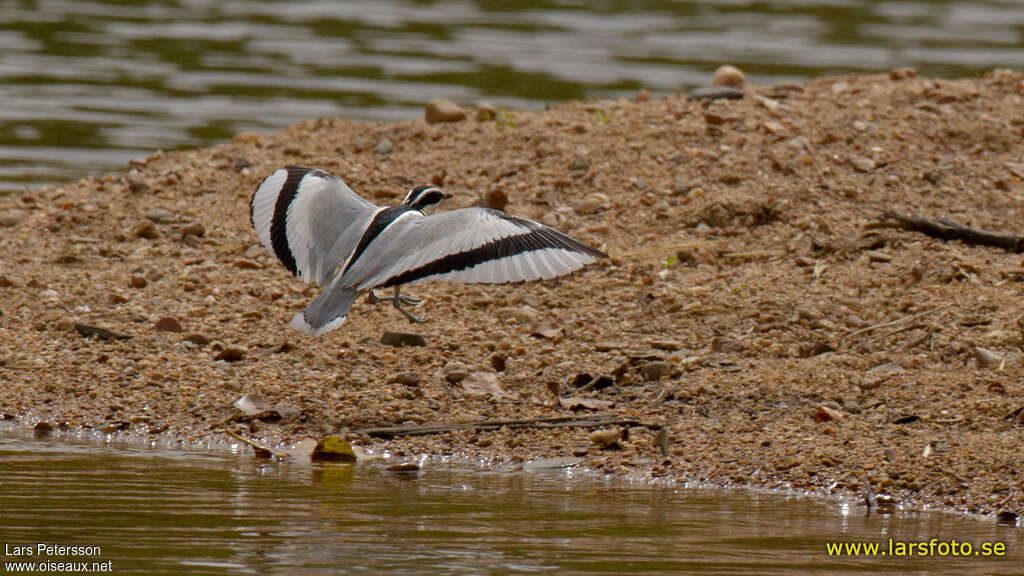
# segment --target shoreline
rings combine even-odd
[[[272,445],[346,431],[354,444],[403,455],[457,453],[482,463],[572,456],[599,473],[769,489],[815,490],[830,487],[854,500],[871,491],[925,507],[977,514],[1024,513],[1024,471],[1018,456],[1024,441],[1024,259],[1018,254],[871,226],[879,206],[999,231],[1024,234],[1024,179],[1019,146],[1024,136],[1024,75],[999,69],[979,79],[943,80],[894,75],[820,78],[799,86],[749,86],[742,101],[691,102],[683,96],[571,103],[484,120],[429,124],[421,120],[367,124],[330,118],[306,121],[271,135],[242,134],[222,147],[154,154],[125,173],[0,197],[6,259],[1,266],[0,412],[69,426],[187,439],[212,436],[239,397],[252,392],[283,411],[275,422],[247,418],[238,429]],[[534,218],[608,252],[611,258],[563,280],[512,286],[416,284],[408,292],[424,298],[428,324],[411,326],[391,308],[358,300],[346,325],[316,340],[293,332],[286,321],[319,293],[286,273],[248,228],[248,197],[265,176],[286,164],[303,164],[331,171],[378,205],[397,202],[411,185],[435,183],[456,194],[447,210],[505,194],[508,212]],[[634,427],[611,448],[587,429],[468,430],[386,441],[351,432],[366,427],[593,415],[592,407],[666,429]],[[399,349],[379,343],[385,330],[418,332],[426,346]],[[80,325],[98,326],[131,339],[84,337]]]

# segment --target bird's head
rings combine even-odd
[[[426,208],[437,204],[443,200],[452,197],[452,195],[444,193],[438,187],[432,186],[417,186],[410,190],[404,199],[402,203],[410,206],[414,209],[422,211]]]

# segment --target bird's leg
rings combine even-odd
[[[407,310],[404,306],[406,305],[415,306],[419,304],[421,300],[400,295],[400,287],[396,287],[394,296],[392,302],[394,307],[409,319],[412,323],[421,323],[425,322],[425,319],[418,317]]]
[[[377,304],[388,301],[390,299],[382,298],[377,296],[371,288],[368,294],[369,301],[373,304]]]

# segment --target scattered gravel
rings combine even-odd
[[[681,95],[566,104],[470,123],[448,103],[433,103],[424,119],[382,126],[328,118],[305,121],[274,135],[245,134],[218,148],[155,154],[126,172],[0,198],[3,232],[0,236],[0,412],[15,415],[24,425],[121,431],[121,422],[134,422],[131,431],[194,439],[214,434],[237,398],[252,392],[299,415],[253,426],[258,440],[271,445],[338,433],[361,447],[410,455],[457,453],[494,462],[573,457],[599,471],[721,484],[817,490],[980,512],[1024,512],[1024,361],[1024,261],[1020,255],[870,225],[877,207],[950,218],[986,229],[1024,235],[1024,178],[1018,173],[1024,126],[1024,76],[999,69],[979,79],[937,80],[909,73],[817,79],[804,85],[746,86],[743,100],[692,101]],[[357,301],[344,327],[317,339],[288,329],[288,320],[318,293],[289,274],[260,245],[249,226],[249,194],[267,174],[290,163],[317,166],[340,176],[367,199],[393,203],[412,185],[442,181],[451,207],[474,205],[492,188],[504,192],[509,212],[543,220],[611,254],[609,259],[558,281],[500,286],[424,283],[405,288],[429,322],[412,326],[390,306]],[[570,416],[607,412],[650,424],[591,436],[591,429],[565,428],[469,431],[383,440],[357,433],[363,427]],[[157,331],[152,322],[172,315],[190,334]],[[384,163],[373,148],[385,139],[395,145]],[[145,216],[161,208],[175,215],[157,224]]]

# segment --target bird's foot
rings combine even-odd
[[[396,288],[392,302],[394,307],[402,313],[410,322],[417,323],[423,323],[427,321],[424,318],[418,317],[405,308],[405,306],[418,306],[423,300],[401,295],[400,288]]]

